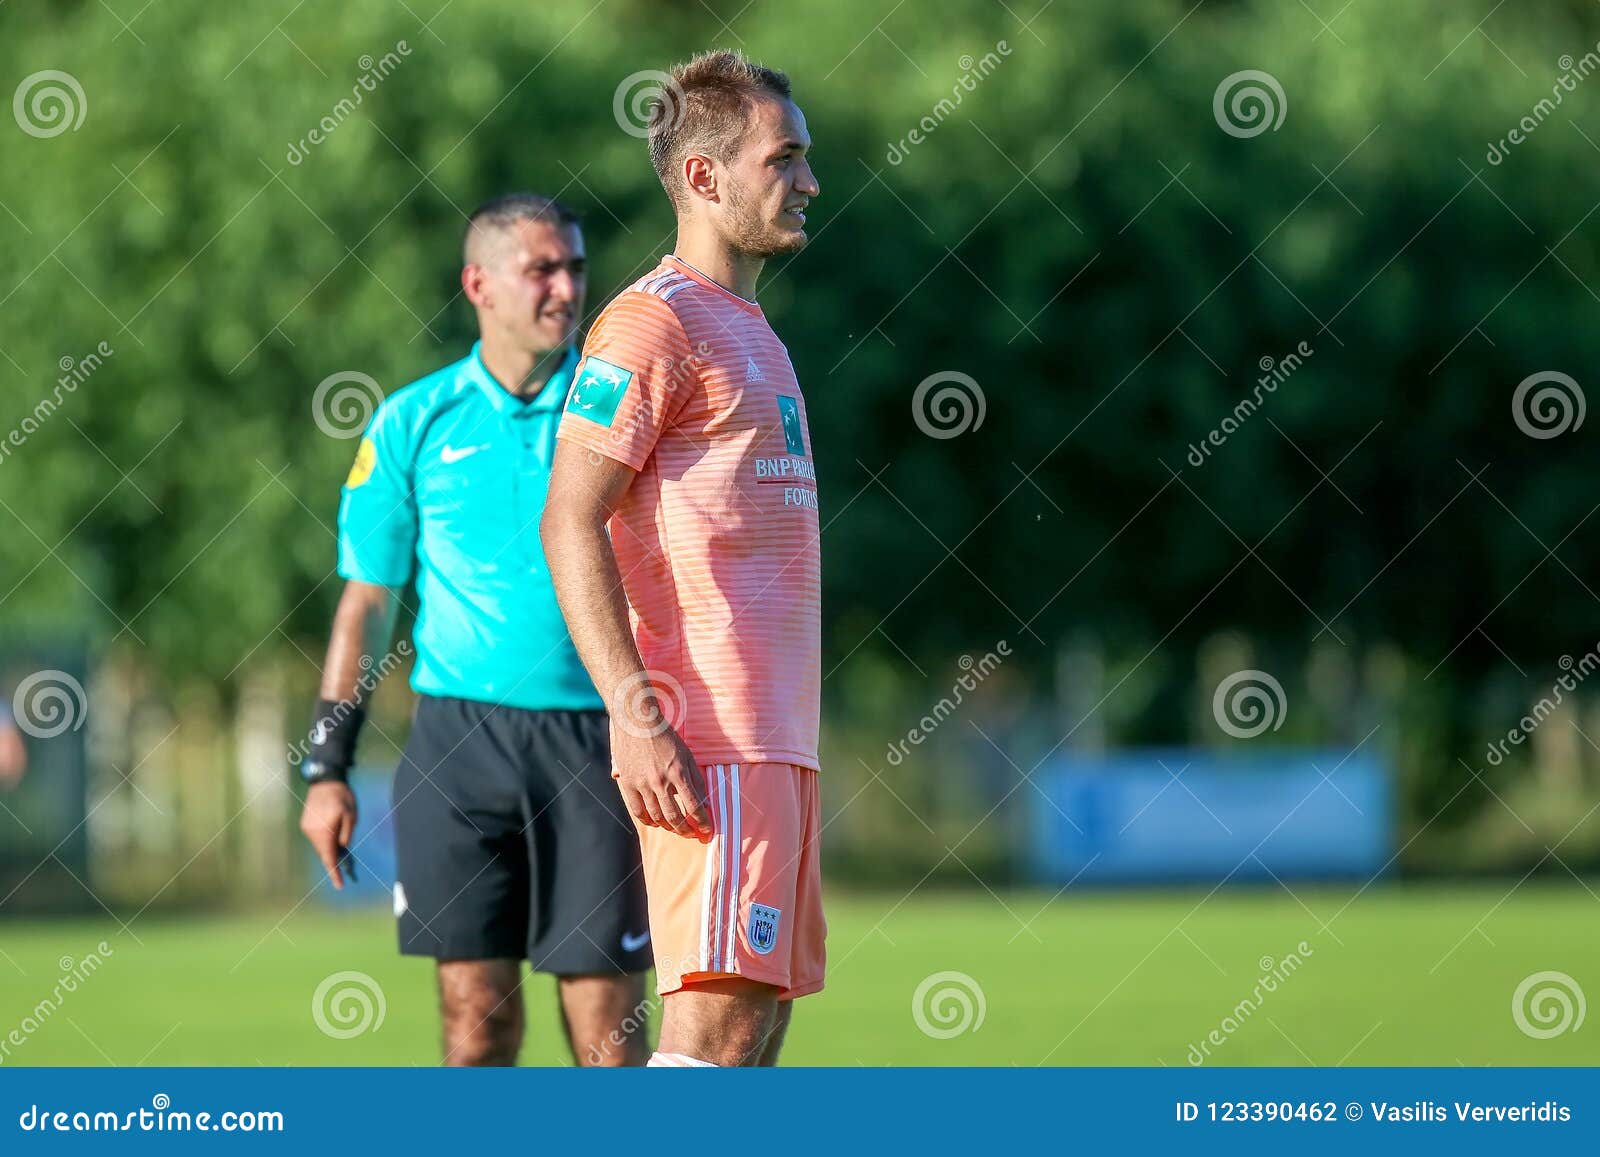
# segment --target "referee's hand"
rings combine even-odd
[[[703,774],[684,741],[671,726],[662,721],[663,731],[654,735],[634,734],[612,722],[613,771],[626,806],[638,824],[663,828],[686,838],[707,842],[713,834]]]
[[[355,796],[347,784],[333,781],[311,784],[308,790],[299,827],[315,850],[336,889],[342,889],[345,881],[339,866],[342,849],[348,846],[358,819]]]

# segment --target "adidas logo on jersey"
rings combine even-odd
[[[752,356],[747,356],[746,375],[749,382],[764,382],[766,378],[760,366]]]

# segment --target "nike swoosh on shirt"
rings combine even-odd
[[[632,952],[641,948],[649,942],[650,938],[649,930],[641,934],[635,935],[624,933],[621,939],[621,946],[624,952]]]
[[[458,449],[452,447],[447,444],[440,451],[440,460],[447,464],[454,463],[479,451],[489,448],[489,444],[484,444]]]

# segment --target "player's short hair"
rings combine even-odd
[[[673,205],[680,208],[686,197],[681,171],[684,156],[700,152],[719,160],[729,160],[747,126],[752,104],[763,96],[787,99],[791,96],[791,84],[785,73],[752,62],[736,51],[720,50],[700,54],[672,68],[669,82],[651,106],[648,122],[648,144],[652,163]]]
[[[558,227],[581,227],[581,217],[577,211],[552,197],[525,191],[519,191],[501,195],[484,202],[471,213],[463,237],[462,246],[463,264],[472,263],[473,240],[475,236],[505,229],[521,221],[545,221]]]

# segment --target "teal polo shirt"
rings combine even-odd
[[[338,573],[346,579],[399,588],[415,577],[418,601],[412,686],[417,692],[541,710],[597,709],[603,706],[568,636],[542,552],[539,532],[560,419],[579,356],[574,347],[537,395],[525,401],[508,392],[487,371],[476,343],[469,356],[393,393],[380,404],[365,432],[339,505]]]

